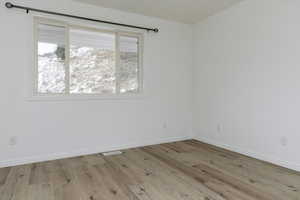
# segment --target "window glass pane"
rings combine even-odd
[[[65,28],[63,27],[49,25],[39,24],[38,27],[38,93],[50,93],[57,94],[65,92]]]
[[[138,37],[120,36],[120,89],[120,93],[134,93],[138,92],[139,88],[139,80],[138,82],[139,69],[138,62],[139,64],[138,47]]]
[[[84,30],[74,29],[70,29],[70,92],[77,94],[111,94],[116,93],[115,61],[115,34],[96,32]]]

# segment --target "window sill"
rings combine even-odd
[[[90,101],[105,100],[103,101],[112,100],[141,100],[146,98],[147,97],[143,94],[128,94],[120,95],[122,94],[118,95],[33,95],[29,97],[26,98],[26,100],[30,102],[34,102],[45,101],[45,102],[50,101]]]

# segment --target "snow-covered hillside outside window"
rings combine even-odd
[[[142,87],[141,74],[141,46],[142,35],[135,33],[127,33],[94,29],[95,28],[89,28],[69,25],[64,23],[54,22],[36,19],[35,27],[36,35],[36,62],[37,66],[35,94],[43,96],[52,95],[66,95],[70,96],[83,94],[88,95],[111,95],[134,94],[140,93]]]

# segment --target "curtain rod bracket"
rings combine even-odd
[[[77,19],[91,21],[101,23],[109,24],[113,25],[126,27],[138,29],[147,30],[148,32],[151,31],[158,33],[159,31],[159,29],[155,28],[150,28],[139,26],[132,25],[119,23],[115,22],[101,20],[90,18],[79,16],[67,14],[50,11],[33,8],[16,5],[15,5],[10,2],[6,2],[5,5],[7,9],[15,8],[25,10],[27,14],[31,11],[43,13],[55,15],[72,18],[76,18]]]

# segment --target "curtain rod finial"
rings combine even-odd
[[[7,8],[13,8],[13,4],[9,2],[6,2],[5,5]]]
[[[159,32],[159,29],[155,28],[154,31],[154,32],[158,33],[156,32]]]

